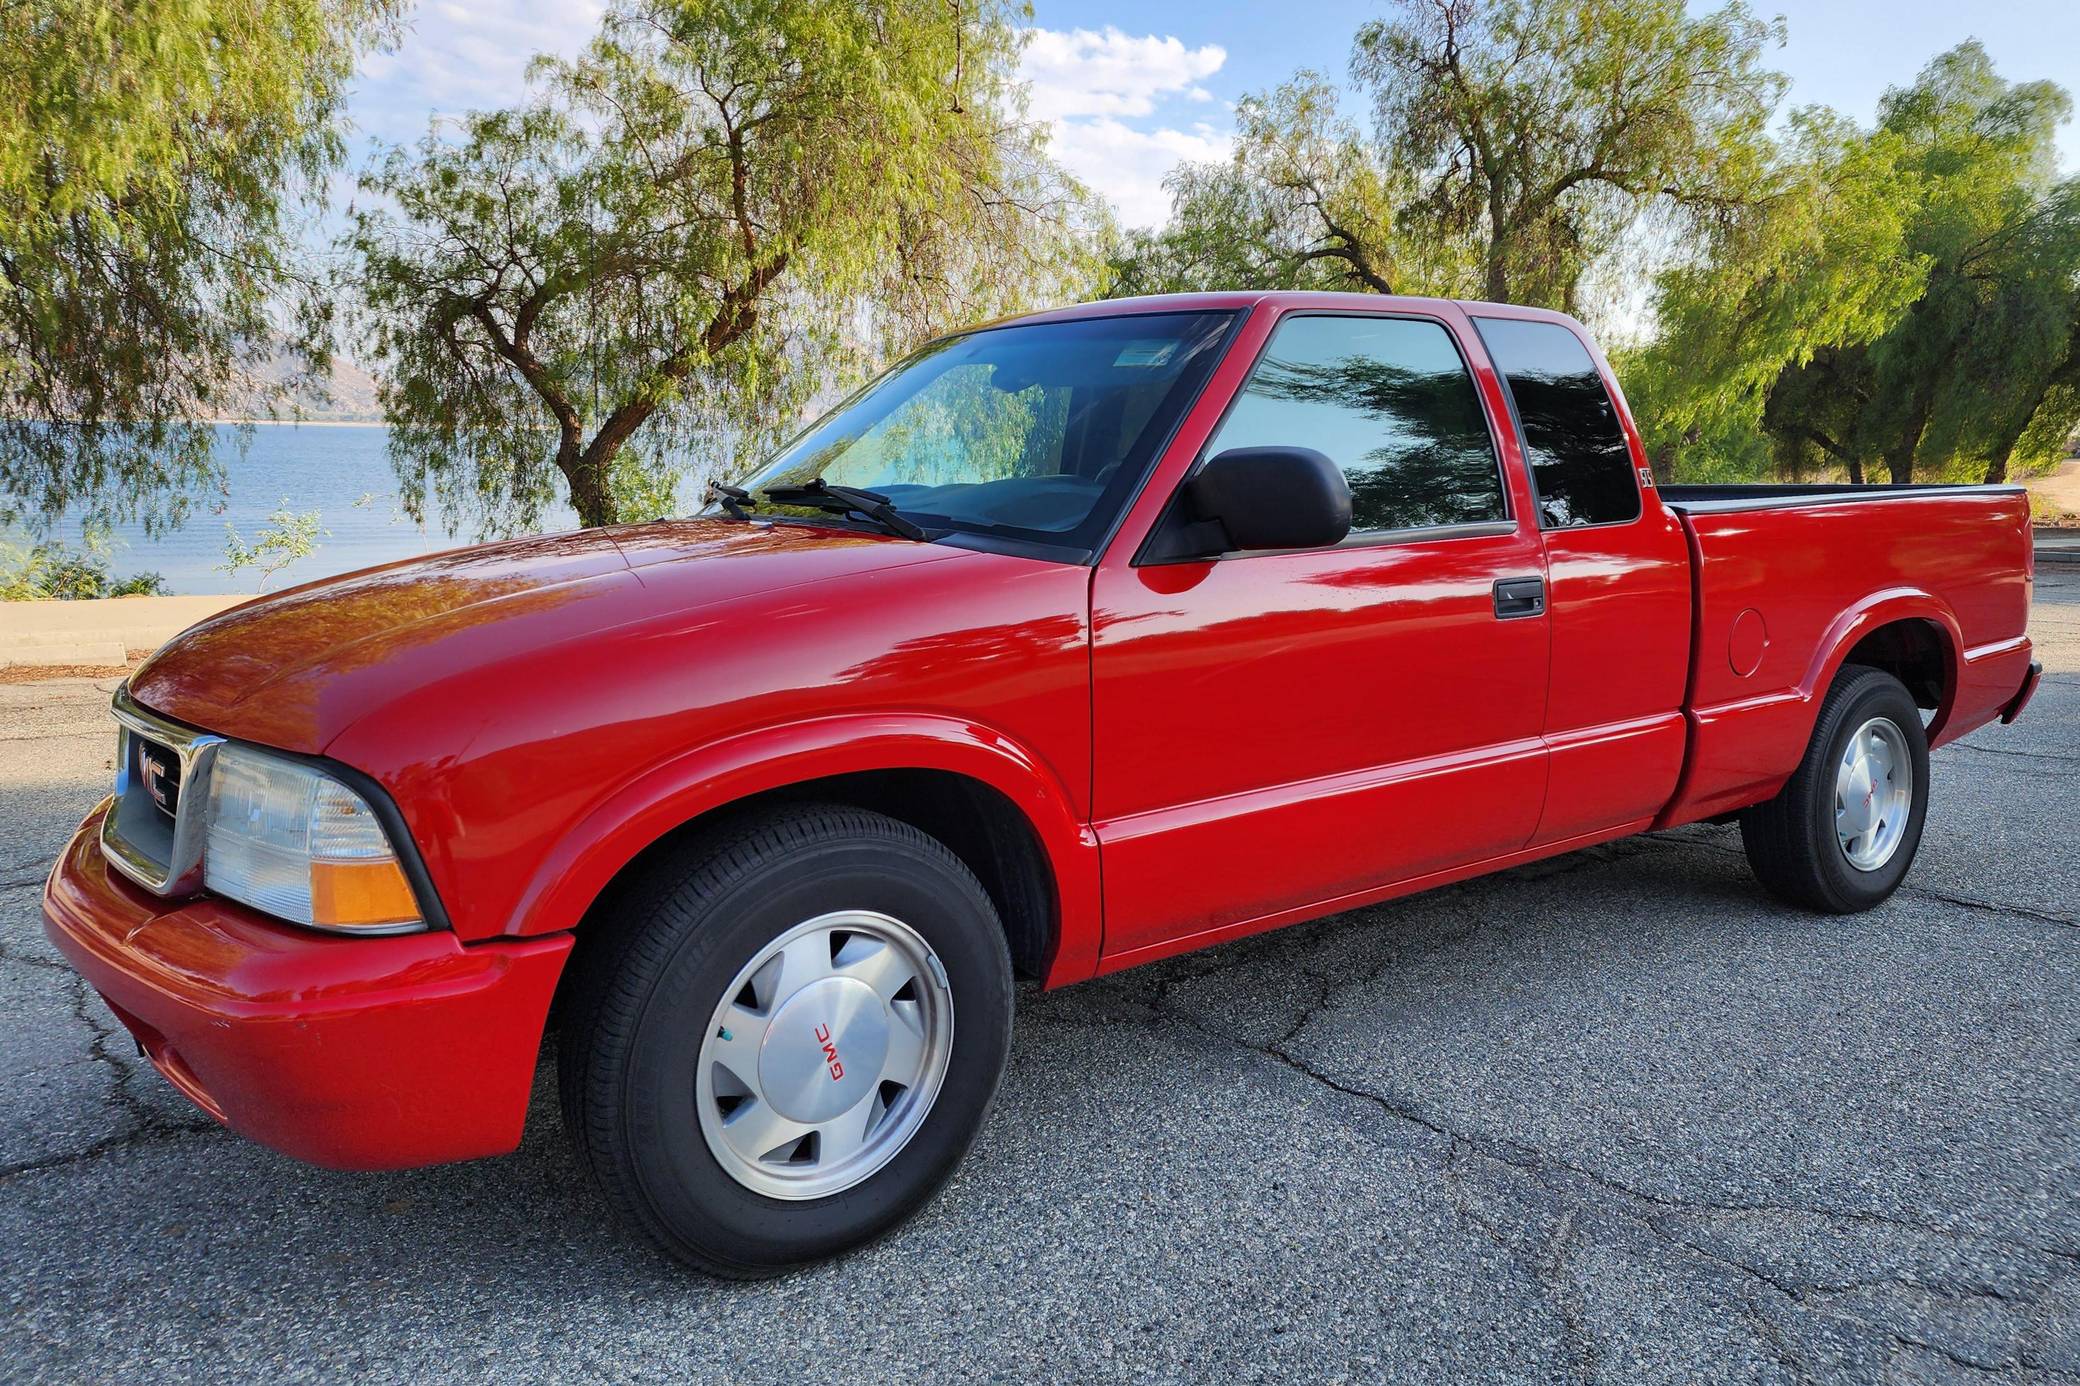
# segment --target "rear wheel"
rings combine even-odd
[[[578,957],[559,1069],[565,1119],[585,1164],[614,1208],[679,1260],[738,1278],[775,1273],[870,1241],[909,1217],[940,1188],[974,1139],[1003,1072],[1011,1031],[1012,973],[1003,933],[989,899],[963,863],[935,839],[886,816],[841,806],[797,806],[757,816],[691,847],[618,894],[603,936]]]
[[[1914,699],[1895,677],[1876,668],[1846,665],[1825,697],[1805,758],[1777,796],[1742,813],[1742,839],[1754,874],[1770,891],[1789,902],[1825,913],[1853,913],[1871,908],[1893,895],[1911,866],[1923,829],[1929,782],[1926,735]]]

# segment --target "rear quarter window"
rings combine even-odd
[[[1477,317],[1477,331],[1510,393],[1528,456],[1544,529],[1623,523],[1639,517],[1641,501],[1630,452],[1616,411],[1589,351],[1573,332],[1558,323]]]

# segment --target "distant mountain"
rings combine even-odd
[[[335,356],[329,376],[320,382],[298,381],[302,371],[292,355],[279,350],[250,369],[251,386],[243,391],[230,391],[213,417],[221,421],[301,417],[316,422],[380,422],[382,418],[375,379],[364,369],[342,356]],[[275,391],[285,385],[293,386],[286,400],[271,400]]]

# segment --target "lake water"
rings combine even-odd
[[[173,593],[252,592],[261,579],[250,567],[232,575],[224,572],[227,522],[250,544],[283,502],[294,512],[318,511],[324,531],[314,552],[269,579],[268,590],[280,590],[296,583],[475,541],[471,531],[450,532],[435,522],[421,527],[404,514],[386,451],[387,430],[380,425],[259,425],[243,458],[237,454],[234,427],[219,428],[229,494],[199,500],[181,529],[149,539],[138,525],[117,527],[109,566],[117,576],[156,570]],[[575,513],[561,504],[542,518],[544,532],[576,527]],[[62,526],[54,536],[76,544],[81,533],[76,523]]]

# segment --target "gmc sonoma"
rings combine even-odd
[[[1496,304],[1331,295],[1232,293],[1103,303],[1030,316],[934,341],[844,403],[694,517],[478,546],[314,583],[222,613],[159,649],[114,697],[118,773],[47,882],[46,929],[173,1085],[225,1125],[323,1166],[374,1170],[491,1155],[516,1147],[546,1031],[554,1027],[563,1119],[582,1163],[619,1213],[681,1260],[724,1275],[764,1275],[860,1244],[909,1217],[944,1183],[977,1133],[1005,1067],[1017,976],[1051,987],[1655,828],[1736,817],[1755,876],[1787,903],[1828,914],[1886,901],[1914,860],[1930,792],[1928,749],[2022,712],[2040,677],[2025,630],[2033,577],[2025,497],[2012,487],[1657,486],[1609,366],[1571,318]]]

